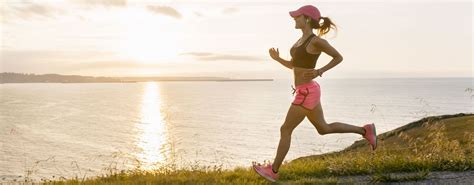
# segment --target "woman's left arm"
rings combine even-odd
[[[311,78],[315,78],[318,76],[322,76],[323,73],[341,63],[343,59],[342,55],[333,47],[325,40],[320,38],[317,38],[312,40],[310,44],[314,45],[313,46],[313,47],[318,48],[323,52],[327,54],[333,58],[328,64],[321,68],[308,72],[304,75],[306,76],[310,76]]]

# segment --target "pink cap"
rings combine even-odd
[[[291,11],[289,12],[290,16],[295,17],[302,15],[302,14],[308,16],[317,21],[320,19],[321,15],[319,10],[315,7],[311,5],[306,5],[299,8],[299,9],[295,11]]]

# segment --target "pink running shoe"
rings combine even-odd
[[[364,138],[367,139],[373,150],[375,150],[377,146],[376,131],[375,125],[373,123],[371,124],[367,124],[362,127],[365,129],[365,133]]]
[[[278,178],[278,174],[274,173],[272,169],[272,164],[262,165],[259,163],[253,162],[253,167],[256,172],[263,177],[272,182],[276,182],[276,181]]]

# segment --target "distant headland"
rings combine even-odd
[[[100,77],[92,76],[69,75],[53,74],[44,74],[24,73],[4,72],[0,74],[0,83],[132,83],[136,82],[159,81],[273,81],[273,79],[240,79],[221,77],[189,77],[167,76],[161,76],[139,77],[110,77],[98,76]]]

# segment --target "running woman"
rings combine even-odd
[[[323,112],[320,101],[321,92],[320,85],[314,80],[317,76],[322,77],[322,74],[340,63],[343,59],[340,53],[324,39],[319,38],[329,32],[331,28],[337,29],[335,24],[327,17],[321,17],[320,11],[315,7],[311,5],[307,5],[301,7],[295,11],[288,12],[295,22],[295,29],[300,29],[302,32],[301,38],[296,42],[290,50],[291,60],[289,61],[280,58],[278,49],[270,48],[269,51],[271,58],[293,71],[295,88],[293,88],[294,99],[290,106],[283,124],[280,128],[280,139],[276,156],[273,163],[263,164],[253,162],[253,167],[256,172],[268,180],[275,182],[278,178],[278,171],[290,147],[292,131],[307,117],[315,127],[318,133],[322,135],[336,133],[354,133],[362,135],[367,140],[373,151],[377,146],[375,124],[367,124],[361,127],[339,122],[327,123],[324,118]],[[317,59],[323,52],[332,57],[332,59],[328,64],[321,68],[315,69]],[[315,28],[318,35],[313,34],[313,29]]]

